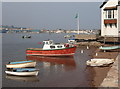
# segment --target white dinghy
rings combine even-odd
[[[97,59],[93,59],[89,60],[86,62],[87,66],[108,66],[113,63],[114,63],[114,59],[101,59],[103,58],[99,59],[95,58]]]
[[[37,70],[39,69],[31,68],[15,68],[11,69],[4,72],[9,75],[22,76],[37,76],[39,71]]]
[[[32,60],[20,60],[22,61],[8,62],[10,63],[6,64],[6,68],[22,68],[31,67],[35,67],[36,66],[36,62]]]

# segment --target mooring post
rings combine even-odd
[[[82,53],[85,51],[81,50],[81,54]]]
[[[89,46],[87,46],[87,49],[89,49]]]
[[[98,56],[98,53],[94,54],[97,56]]]

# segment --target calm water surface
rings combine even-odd
[[[33,37],[29,39],[22,39],[22,36],[27,34],[15,34],[11,33],[13,34],[3,34],[3,39],[2,37],[3,43],[3,54],[2,58],[3,62],[3,69],[2,74],[3,72],[3,78],[2,82],[3,87],[88,87],[93,86],[93,78],[95,78],[91,72],[91,70],[90,69],[86,67],[86,61],[90,59],[92,54],[96,48],[94,47],[90,47],[89,51],[85,46],[78,47],[74,56],[75,57],[65,57],[61,58],[57,57],[46,57],[32,56],[26,57],[26,56],[25,52],[26,48],[35,47],[42,47],[42,44],[38,44],[38,43],[43,41],[44,40],[51,39],[55,41],[53,42],[63,42],[61,43],[67,42],[68,39],[64,39],[64,37],[62,37],[66,34],[42,34],[44,33],[38,34],[29,34]],[[36,77],[26,77],[10,76],[6,75],[4,71],[6,70],[5,65],[6,64],[10,61],[24,60],[25,59],[31,60],[35,60],[37,61],[37,65],[36,68],[39,69],[39,75]],[[81,50],[84,50],[84,53],[81,53]]]

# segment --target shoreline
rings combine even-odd
[[[104,58],[108,59],[106,58],[114,59],[114,63],[110,65],[107,67],[91,67],[92,71],[93,72],[90,72],[94,74],[92,83],[93,87],[117,87],[115,88],[119,87],[119,83],[117,82],[119,82],[118,77],[119,79],[118,72],[118,62],[120,61],[118,61],[120,58],[120,53],[119,51],[115,51],[105,52],[102,51],[97,48],[95,51],[95,52],[92,56],[91,54],[92,58]],[[77,44],[78,48],[80,46],[84,46],[82,45],[86,46],[90,46],[92,45],[97,47],[101,46],[105,45],[103,46],[107,46],[109,45],[100,44],[97,42],[93,43],[95,42],[81,42],[83,43],[79,43]],[[96,54],[97,52],[97,56]]]
[[[114,63],[108,66],[109,68],[108,72],[107,72],[106,76],[100,84],[95,86],[96,87],[118,87],[118,61],[120,57],[120,55],[119,51],[111,51],[107,52],[101,51],[101,50],[97,48],[94,55],[93,54],[93,58],[103,58],[108,59],[106,58],[110,59],[114,59]],[[107,68],[105,67],[100,67],[103,68]],[[97,56],[96,54],[97,52]]]

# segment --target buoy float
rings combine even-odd
[[[87,46],[87,49],[89,49],[89,46]]]
[[[83,50],[81,50],[81,53],[83,53]]]
[[[98,53],[94,54],[97,56],[98,56]]]

